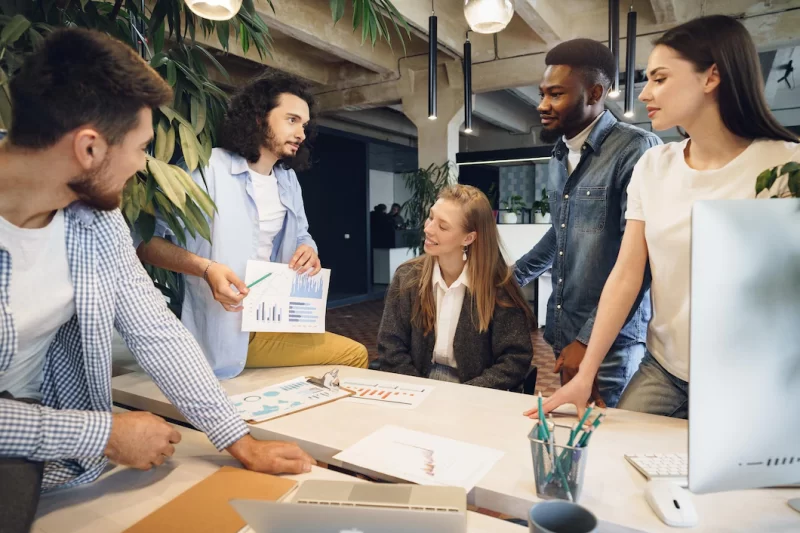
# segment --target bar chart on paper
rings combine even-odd
[[[325,316],[330,275],[330,270],[324,269],[312,278],[307,275],[299,275],[286,265],[261,261],[248,261],[245,282],[251,289],[243,303],[242,322],[242,331],[251,332],[292,332],[325,333]]]

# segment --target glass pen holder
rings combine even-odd
[[[570,440],[571,428],[565,425],[549,424],[554,437],[553,442],[539,438],[539,423],[537,420],[529,436],[537,496],[542,499],[559,499],[575,502],[579,499],[583,484],[588,450],[584,447],[571,446],[567,445]]]

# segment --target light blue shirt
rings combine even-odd
[[[201,237],[193,238],[187,234],[185,249],[197,255],[227,266],[244,281],[247,261],[256,258],[259,240],[259,226],[254,187],[247,161],[242,157],[222,149],[214,148],[208,166],[204,171],[208,192],[217,207],[217,213],[210,223],[211,243]],[[218,379],[233,378],[243,370],[247,357],[249,333],[241,331],[242,312],[228,312],[215,300],[207,283],[202,277],[186,276],[186,287],[182,310],[182,322],[199,342]],[[301,188],[294,171],[285,169],[279,164],[272,169],[277,180],[280,201],[287,210],[282,229],[273,240],[272,262],[288,263],[300,245],[306,244],[317,250],[317,246],[308,231],[308,222],[305,214]],[[171,233],[165,223],[159,219],[155,235],[162,237]],[[206,187],[198,170],[191,176],[202,187]]]

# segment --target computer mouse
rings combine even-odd
[[[694,527],[698,522],[698,516],[689,492],[672,481],[655,479],[648,482],[645,488],[645,498],[650,507],[662,522],[671,527]]]

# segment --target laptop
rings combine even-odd
[[[281,503],[265,501],[234,499],[229,502],[255,533],[397,533],[411,531],[415,533],[466,533],[466,490],[457,487],[424,486],[405,484],[381,484],[343,481],[309,480],[302,484],[294,499],[295,503]]]

